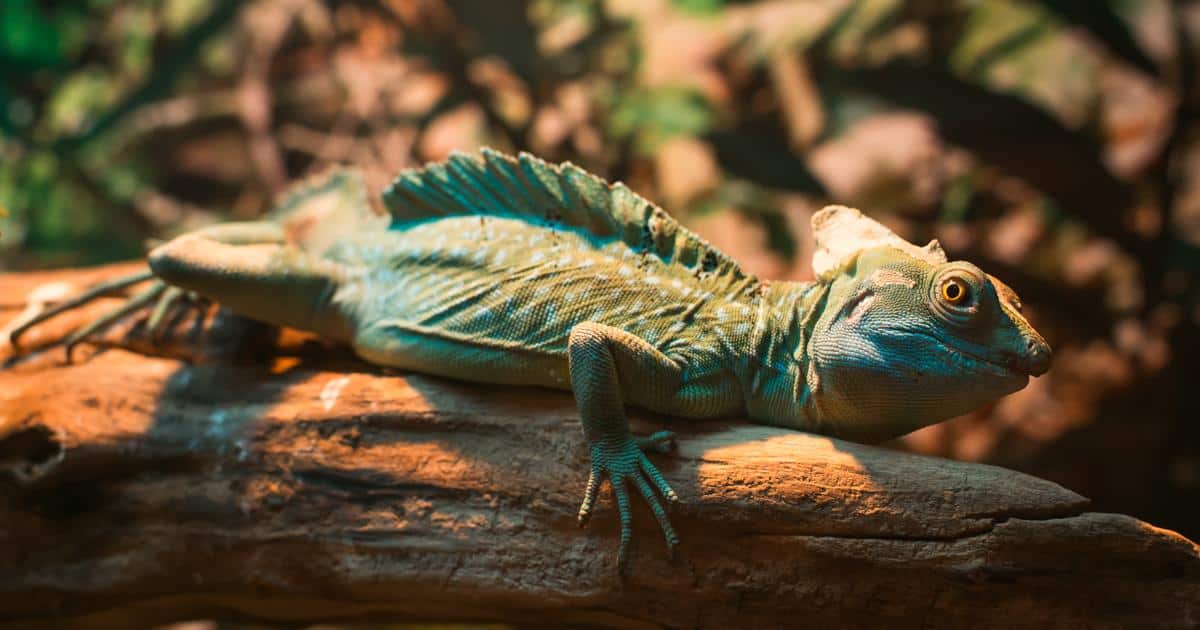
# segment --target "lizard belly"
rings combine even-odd
[[[586,320],[606,324],[639,336],[669,356],[720,356],[720,341],[694,319],[714,297],[690,283],[686,275],[620,242],[605,242],[585,233],[508,218],[448,217],[362,238],[339,254],[365,271],[340,289],[334,299],[352,309],[359,329],[356,351],[364,358],[375,363],[479,382],[570,388],[566,343],[572,327]],[[678,412],[663,401],[629,399],[631,403],[669,413]],[[700,375],[706,382],[723,381],[709,373]]]

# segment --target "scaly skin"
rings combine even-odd
[[[372,211],[361,177],[352,171],[334,171],[300,186],[284,199],[271,221],[213,226],[178,238],[152,251],[149,261],[158,283],[138,299],[178,299],[183,290],[198,293],[250,318],[314,331],[348,343],[368,362],[472,381],[569,389],[575,394],[592,464],[578,518],[586,523],[604,477],[614,489],[621,527],[618,568],[627,565],[631,528],[627,483],[633,485],[659,520],[670,551],[679,543],[662,502],[677,500],[673,490],[642,451],[672,439],[666,431],[644,439],[631,436],[623,411],[626,403],[686,419],[744,415],[755,421],[862,440],[886,439],[963,412],[1018,389],[1048,366],[1049,348],[1019,313],[1019,302],[1010,289],[968,263],[948,263],[936,243],[916,248],[851,208],[831,207],[814,216],[816,283],[763,283],[622,185],[610,186],[570,165],[552,166],[524,154],[517,159],[485,150],[482,160],[463,155],[401,175],[381,196],[390,217]],[[158,308],[152,318],[152,328],[166,309]]]

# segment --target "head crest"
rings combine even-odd
[[[858,209],[837,205],[830,205],[813,215],[811,223],[816,245],[812,263],[816,276],[821,277],[835,270],[851,257],[866,249],[881,246],[891,246],[919,259],[935,264],[947,262],[947,257],[936,239],[921,247],[908,242],[878,222],[866,216]]]

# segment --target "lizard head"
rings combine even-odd
[[[807,377],[821,416],[835,434],[862,440],[886,439],[971,410],[1024,387],[1030,378],[1048,370],[1051,354],[1048,344],[1021,314],[1021,303],[1013,289],[969,262],[948,260],[935,240],[923,248],[909,243],[850,207],[830,207],[813,217],[818,247],[813,263],[822,282],[827,283],[826,305],[813,328],[807,349],[810,362]]]

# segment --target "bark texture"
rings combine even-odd
[[[79,352],[70,366],[56,349],[17,360],[0,344],[0,460],[0,620],[22,627],[65,622],[144,624],[199,617],[292,623],[366,619],[546,622],[623,626],[789,626],[832,627],[1194,626],[1200,622],[1200,553],[1188,539],[1127,516],[1087,512],[1087,500],[1053,483],[1001,468],[924,457],[750,424],[671,422],[635,412],[637,430],[668,427],[681,433],[677,452],[652,456],[682,498],[672,517],[683,540],[679,557],[668,561],[654,518],[639,501],[635,507],[635,551],[628,579],[617,577],[615,511],[606,489],[588,531],[578,531],[574,521],[587,473],[587,456],[571,396],[542,390],[476,386],[376,369],[321,341],[209,312],[204,318],[178,317],[166,356],[151,356],[139,327],[116,330],[105,338],[126,346]],[[66,281],[78,288],[131,266],[0,276],[0,325],[23,312],[29,292]],[[25,340],[35,347],[115,302],[108,301],[35,329]]]

